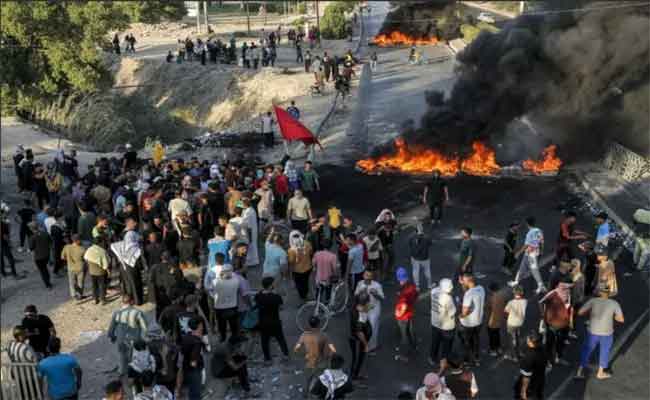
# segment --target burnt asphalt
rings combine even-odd
[[[486,286],[493,281],[504,285],[510,278],[500,271],[502,256],[501,242],[510,222],[534,215],[545,234],[547,244],[543,258],[549,259],[554,249],[561,217],[562,206],[572,195],[567,184],[574,178],[563,173],[553,178],[504,179],[463,176],[449,179],[451,203],[447,209],[441,226],[427,229],[434,239],[431,249],[432,277],[435,281],[453,275],[459,243],[459,229],[464,226],[473,227],[478,257],[475,270],[485,275],[478,283]],[[582,382],[572,380],[584,333],[584,321],[578,321],[578,339],[567,346],[565,357],[572,366],[556,366],[546,377],[546,396],[556,399],[649,399],[647,372],[649,368],[648,320],[646,311],[650,308],[647,273],[632,272],[632,276],[624,276],[624,272],[631,271],[631,255],[625,251],[616,262],[620,293],[616,299],[622,305],[626,322],[616,326],[614,351],[610,365],[614,375],[609,381],[598,381],[591,377]],[[379,71],[372,77],[367,112],[366,131],[357,132],[370,147],[384,142],[395,134],[394,128],[409,118],[417,120],[424,110],[424,91],[433,88],[449,90],[453,84],[453,59],[444,63],[407,68],[403,65],[408,51],[404,48],[377,49],[379,57]],[[353,169],[355,159],[350,159],[346,165],[319,165],[323,190],[314,201],[315,208],[322,213],[329,204],[335,205],[358,224],[368,228],[382,208],[393,208],[401,221],[411,225],[414,217],[424,217],[427,211],[417,202],[426,181],[412,177],[396,175],[368,176]],[[368,358],[362,372],[369,377],[368,389],[356,391],[352,397],[356,399],[394,399],[403,389],[415,393],[425,374],[432,370],[427,361],[430,344],[430,303],[428,294],[421,295],[417,305],[415,321],[418,352],[407,364],[394,361],[395,349],[399,342],[399,334],[392,314],[397,288],[392,279],[384,285],[386,296],[382,309],[383,315],[379,341],[381,347],[376,356]],[[511,362],[497,359],[487,354],[487,333],[483,330],[481,338],[481,366],[474,369],[480,390],[479,399],[512,399],[512,389],[519,367]],[[347,340],[349,330],[346,317],[338,316],[329,324],[328,333],[348,361],[350,356]],[[529,304],[524,331],[536,329],[539,317],[533,283],[529,280],[525,285]],[[411,270],[406,243],[413,230],[408,227],[399,234],[395,247],[397,264]],[[380,2],[374,2],[372,16],[366,21],[369,35],[378,30],[382,19]],[[595,227],[592,216],[584,211],[578,214],[577,228],[592,233]],[[432,57],[445,52],[445,48],[434,47],[423,50]],[[459,339],[454,341],[454,353],[461,351]],[[542,276],[548,277],[550,263],[543,269]]]

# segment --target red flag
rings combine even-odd
[[[295,119],[286,111],[280,107],[274,106],[277,121],[283,137],[288,141],[301,141],[306,145],[317,144],[322,148],[317,138],[303,125],[299,121]]]

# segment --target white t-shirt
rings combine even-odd
[[[378,236],[375,236],[374,240],[367,236],[363,238],[363,241],[366,246],[368,254],[368,260],[375,260],[379,259],[381,254],[382,248],[381,242]]]
[[[519,299],[515,298],[506,303],[505,312],[508,313],[507,326],[512,327],[520,327],[523,325],[525,318],[527,304],[527,300],[523,298]]]
[[[298,198],[294,196],[289,200],[288,205],[288,210],[292,220],[299,220],[301,221],[309,219],[310,202],[306,197]]]
[[[373,289],[377,292],[379,297],[382,299],[384,298],[384,294],[383,289],[380,283],[373,281],[369,284],[368,284],[363,280],[357,284],[355,291],[355,296],[356,296],[365,291],[366,291],[370,299],[371,310],[376,310],[375,312],[380,310],[381,304],[380,300],[374,296],[370,294],[370,290]]]
[[[273,120],[271,116],[266,115],[262,117],[262,132],[264,133],[268,133],[273,131],[272,128]]]
[[[463,297],[463,301],[462,306],[470,308],[470,314],[460,319],[461,325],[465,327],[475,327],[481,325],[483,317],[485,298],[485,292],[482,286],[478,285],[466,291]]]
[[[431,290],[431,325],[439,329],[446,330],[451,330],[455,328],[455,320],[456,308],[452,296],[446,293],[442,292],[440,288],[436,287]]]

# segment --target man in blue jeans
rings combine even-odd
[[[610,378],[611,374],[604,371],[608,368],[609,358],[609,353],[613,342],[614,322],[624,323],[624,317],[620,306],[618,302],[609,298],[610,289],[606,283],[601,283],[598,288],[599,296],[588,301],[579,309],[578,316],[584,316],[589,314],[589,325],[587,329],[587,335],[581,351],[580,364],[576,374],[576,378],[584,378],[584,369],[589,362],[590,355],[597,346],[599,346],[599,368],[595,378],[600,380]]]
[[[60,339],[56,337],[52,337],[49,342],[49,347],[50,355],[39,362],[37,366],[37,372],[47,381],[47,391],[51,400],[77,400],[82,381],[82,370],[76,358],[69,354],[60,354],[61,343]]]

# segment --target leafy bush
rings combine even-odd
[[[326,7],[323,18],[321,20],[321,29],[322,37],[326,39],[342,39],[346,37],[348,32],[348,21],[346,20],[345,13],[354,10],[354,2],[334,2]]]
[[[297,7],[297,13],[300,14],[306,14],[306,3],[304,2],[300,2]]]
[[[307,21],[308,23],[308,18],[307,18],[303,16],[302,17],[295,19],[292,23],[293,26],[297,28],[305,27],[304,26]]]
[[[469,43],[475,39],[483,30],[495,33],[499,31],[499,29],[493,25],[482,22],[478,22],[476,25],[472,25],[466,24],[461,25],[461,31],[463,39],[465,42]]]

